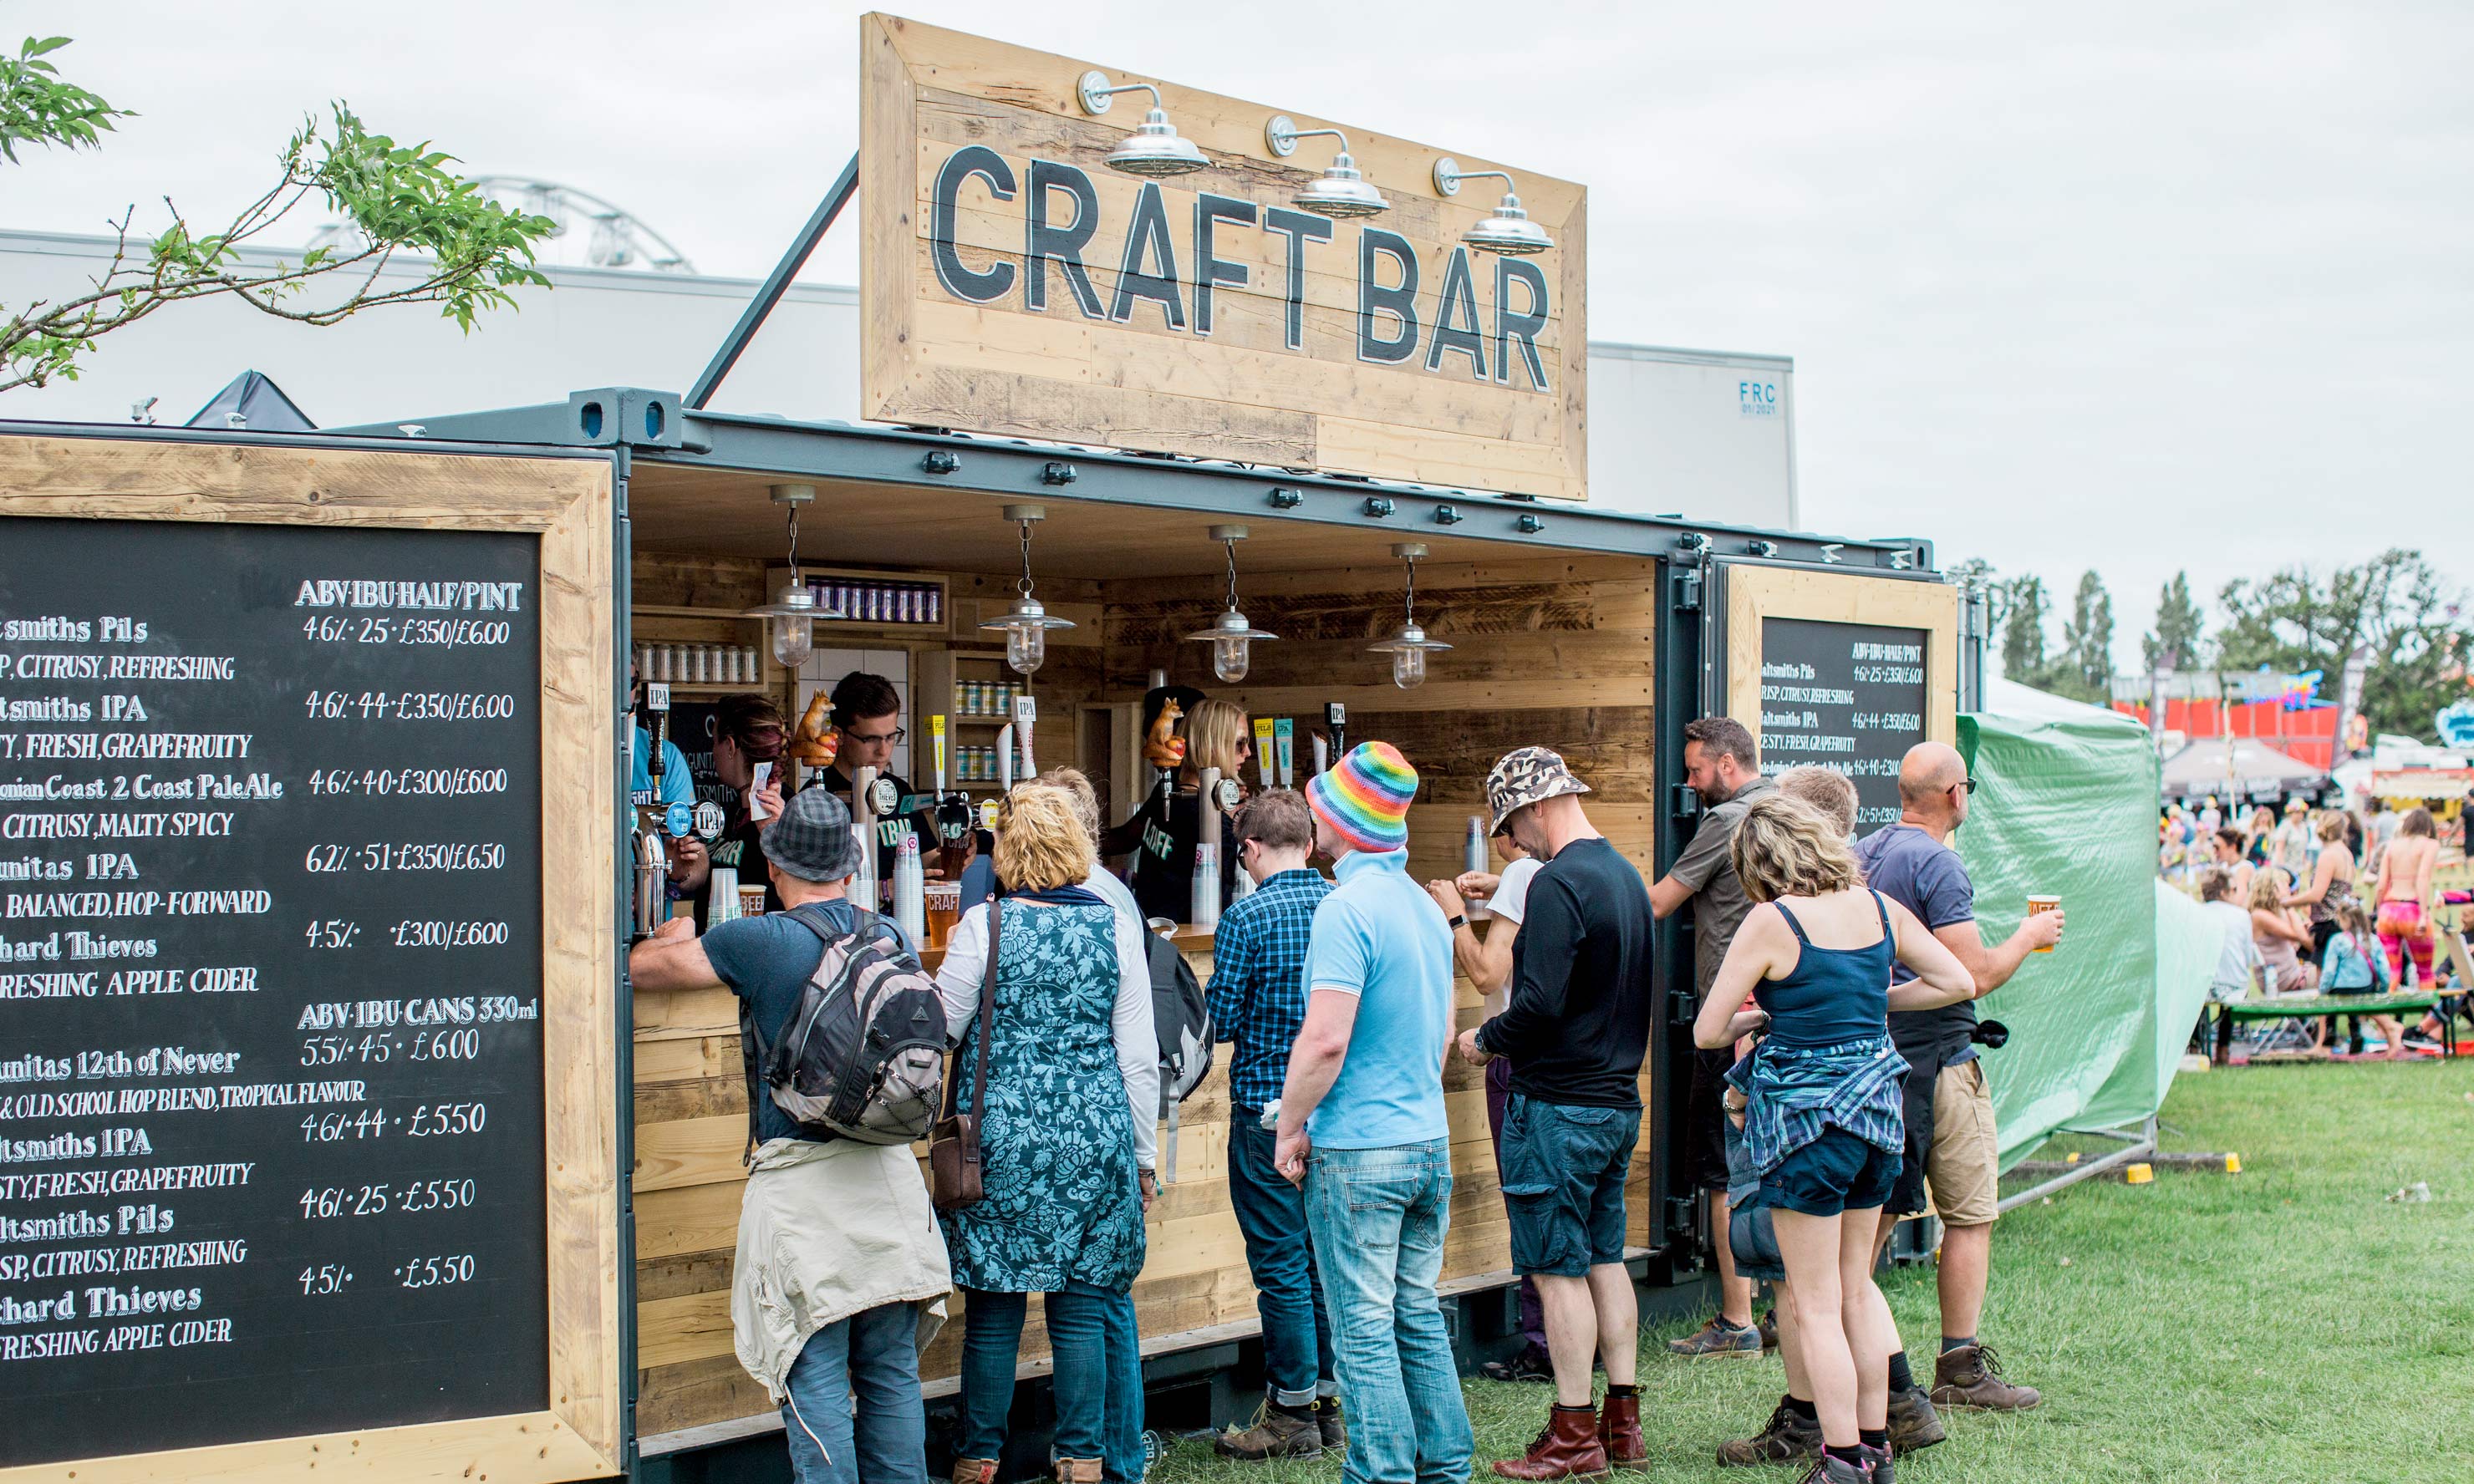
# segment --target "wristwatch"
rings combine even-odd
[[[1448,919],[1448,925],[1451,930],[1457,931],[1468,925],[1467,915],[1455,914]]]

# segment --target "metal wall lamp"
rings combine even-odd
[[[1499,170],[1463,171],[1452,156],[1439,157],[1433,168],[1433,181],[1439,192],[1446,197],[1455,196],[1464,180],[1493,177],[1505,180],[1507,189],[1494,212],[1463,234],[1462,243],[1478,251],[1506,255],[1530,255],[1554,247],[1550,233],[1529,218],[1515,191],[1513,178]]]
[[[1299,130],[1289,116],[1275,114],[1266,125],[1266,143],[1275,156],[1286,158],[1295,153],[1298,139],[1326,135],[1340,140],[1340,147],[1331,164],[1313,181],[1300,189],[1291,200],[1299,208],[1335,219],[1362,218],[1380,214],[1390,208],[1390,203],[1356,167],[1344,132],[1337,129]]]
[[[1112,86],[1104,73],[1093,69],[1080,76],[1076,92],[1083,111],[1095,117],[1108,112],[1115,94],[1138,90],[1150,92],[1153,103],[1143,123],[1128,134],[1106,157],[1107,166],[1122,172],[1151,178],[1176,177],[1207,167],[1209,161],[1197,145],[1178,134],[1166,116],[1158,87],[1144,82]]]
[[[1019,595],[1006,614],[982,622],[978,628],[1005,633],[1007,663],[1016,673],[1029,676],[1044,664],[1047,632],[1054,630],[1070,630],[1077,626],[1070,621],[1047,615],[1044,607],[1034,598],[1030,558],[1032,526],[1045,517],[1044,506],[1028,504],[1006,506],[1003,518],[1019,526],[1021,539],[1022,575],[1019,581]]]
[[[1424,543],[1405,542],[1392,544],[1391,553],[1406,562],[1407,572],[1405,623],[1390,638],[1368,647],[1370,652],[1389,654],[1393,660],[1392,679],[1396,687],[1409,690],[1422,684],[1427,676],[1427,654],[1452,649],[1448,643],[1430,639],[1415,620],[1415,562],[1428,554]]]
[[[1214,675],[1225,684],[1244,681],[1250,666],[1250,642],[1276,638],[1276,634],[1255,629],[1238,608],[1234,545],[1248,537],[1246,526],[1230,524],[1210,526],[1209,538],[1224,544],[1227,553],[1227,608],[1208,629],[1184,635],[1185,640],[1211,642]]]

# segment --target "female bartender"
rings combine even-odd
[[[1217,769],[1224,782],[1235,782],[1234,797],[1213,802],[1222,808],[1221,901],[1231,899],[1236,871],[1236,853],[1229,846],[1228,819],[1245,795],[1244,769],[1253,754],[1249,719],[1241,707],[1179,686],[1152,690],[1146,702],[1147,758],[1171,770],[1134,816],[1106,834],[1100,847],[1104,858],[1132,853],[1130,886],[1145,917],[1181,922],[1190,921],[1196,850],[1201,838],[1202,769]],[[1176,723],[1169,710],[1189,706],[1180,736],[1169,734]]]
[[[774,774],[760,790],[752,787],[757,763],[779,763],[788,732],[785,718],[771,700],[760,695],[739,694],[723,697],[715,707],[714,770],[719,780],[739,793],[726,830],[713,842],[708,858],[698,857],[678,876],[680,896],[692,899],[699,932],[707,923],[713,867],[735,868],[740,887],[764,886],[766,912],[782,910],[783,904],[772,885],[759,838],[764,822],[779,817],[783,804],[782,783]],[[751,800],[763,809],[763,820],[752,817]]]

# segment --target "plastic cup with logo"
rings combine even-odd
[[[2026,909],[2029,916],[2061,909],[2061,898],[2057,895],[2031,895],[2026,898]],[[2047,945],[2034,949],[2041,954],[2054,951],[2053,945]]]

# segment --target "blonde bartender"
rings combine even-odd
[[[1218,770],[1220,797],[1208,802],[1224,812],[1223,842],[1234,839],[1226,822],[1246,797],[1245,771],[1254,752],[1246,711],[1185,687],[1167,686],[1152,690],[1146,704],[1146,757],[1166,774],[1136,814],[1105,834],[1100,848],[1104,859],[1131,853],[1130,886],[1144,917],[1180,922],[1190,921],[1197,847],[1201,842],[1203,770]],[[1232,900],[1236,866],[1235,850],[1224,847],[1220,861],[1220,901]]]

